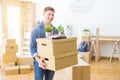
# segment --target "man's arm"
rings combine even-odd
[[[30,41],[30,52],[32,57],[34,58],[37,54],[37,41],[36,43],[37,35],[37,31],[35,29],[31,32]]]

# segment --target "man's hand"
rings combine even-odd
[[[39,58],[37,55],[35,58],[38,63],[38,66],[44,69],[46,69],[47,65],[44,61],[44,59],[43,58]]]

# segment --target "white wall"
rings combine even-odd
[[[87,28],[91,30],[91,34],[94,35],[95,35],[96,29],[96,27],[99,27],[100,29],[100,35],[118,36],[120,35],[119,29],[120,23],[120,0],[79,0],[80,2],[84,1],[89,2],[87,1],[91,1],[90,3],[92,4],[88,5],[85,5],[85,4],[81,7],[78,8],[81,10],[77,11],[73,10],[72,9],[70,6],[74,0],[38,0],[37,2],[37,6],[36,19],[38,20],[42,20],[42,13],[45,6],[50,6],[54,7],[56,12],[55,13],[55,18],[53,22],[53,23],[56,27],[60,24],[62,24],[64,27],[68,25],[72,25],[73,29],[73,31],[72,35],[78,37],[78,46],[80,42],[81,30],[82,32],[83,28]],[[101,55],[106,56],[110,56],[112,46],[110,45],[113,43],[110,43],[106,45],[106,43],[101,43],[104,48],[105,49],[101,49]]]

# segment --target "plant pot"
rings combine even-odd
[[[52,32],[46,32],[46,38],[50,38],[51,35],[52,37]]]

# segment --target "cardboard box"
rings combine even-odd
[[[21,65],[19,66],[20,68],[20,74],[26,74],[31,72],[31,66],[29,65]]]
[[[1,62],[2,60],[2,64],[14,63],[17,62],[16,54],[15,53],[12,53],[8,54],[3,54],[2,57]]]
[[[81,38],[82,41],[88,41],[86,42],[90,41],[90,36],[82,36],[82,40]]]
[[[65,69],[65,80],[90,80],[90,65],[86,63],[86,62],[81,59],[82,60],[77,61],[80,62],[78,64],[71,67]]]
[[[6,75],[12,75],[19,74],[19,67],[17,66],[7,66],[6,68],[5,66],[5,71],[4,71]]]
[[[41,38],[43,39],[37,39],[37,49],[38,53],[45,55],[49,55],[54,56],[68,53],[76,53],[77,52],[76,43],[76,38],[72,38],[62,39],[55,39],[51,40],[53,39]]]
[[[82,35],[81,40],[83,41],[87,41],[87,43],[90,39],[90,32],[82,32]]]
[[[14,61],[13,63],[1,64],[1,70],[3,70],[4,71],[6,67],[11,66],[15,66],[15,65]]]
[[[62,69],[63,69],[70,66],[75,65],[78,63],[77,58],[77,54],[73,54],[69,55],[69,54],[66,55],[67,54],[60,56],[55,57],[57,56],[45,56],[47,57],[43,56],[45,57],[41,57],[45,59],[45,63],[47,64],[47,69],[49,69],[55,71]]]
[[[6,45],[15,45],[16,44],[16,40],[14,39],[6,39],[5,42]]]
[[[91,53],[89,52],[79,52],[78,55],[81,55],[83,60],[87,62],[88,63],[92,62],[91,61]]]
[[[20,55],[18,56],[17,57],[17,65],[20,65],[18,66],[23,65],[30,65],[33,70],[33,60],[31,56],[29,55]]]
[[[3,48],[4,46],[3,53],[9,54],[10,53],[14,53],[18,52],[18,45],[16,44],[12,45],[4,45]]]

